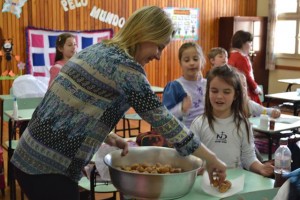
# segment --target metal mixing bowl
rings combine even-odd
[[[118,190],[120,192],[131,199],[171,199],[178,198],[187,194],[191,189],[195,181],[197,174],[197,170],[201,167],[203,162],[198,158],[192,155],[183,157],[178,154],[175,149],[162,147],[148,146],[143,147],[131,147],[128,154],[125,156],[121,156],[121,150],[117,150],[107,154],[104,158],[104,162],[109,168],[112,183]],[[171,174],[147,174],[130,172],[124,171],[119,168],[122,166],[129,166],[135,163],[145,163],[154,164],[158,163],[171,165],[173,167],[178,167],[182,168],[184,172]]]

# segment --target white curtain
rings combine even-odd
[[[268,24],[267,39],[266,58],[266,69],[273,70],[275,69],[275,58],[274,49],[275,31],[277,19],[276,4],[276,0],[269,0],[269,9]]]

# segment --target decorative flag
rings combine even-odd
[[[26,46],[27,62],[26,64],[27,68],[26,72],[35,76],[49,76],[49,68],[54,64],[56,48],[55,43],[56,43],[56,39],[59,34],[68,32],[75,36],[78,48],[77,47],[77,52],[93,44],[101,42],[104,39],[108,39],[112,38],[113,34],[113,29],[104,29],[89,31],[82,31],[78,32],[70,31],[59,31],[47,29],[42,29],[31,27],[26,27]]]

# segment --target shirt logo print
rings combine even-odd
[[[215,143],[227,143],[227,134],[224,134],[226,133],[222,131],[219,135],[219,132],[216,137]]]

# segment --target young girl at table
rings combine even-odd
[[[224,66],[213,68],[207,78],[207,85],[205,99],[205,113],[194,120],[190,128],[201,140],[207,147],[215,153],[222,161],[226,163],[228,168],[246,168],[246,169],[265,176],[272,176],[274,168],[271,164],[262,164],[255,155],[253,135],[248,119],[248,114],[246,110],[247,103],[243,93],[245,92],[241,82],[239,73],[235,68],[225,65]]]
[[[173,114],[189,128],[193,120],[204,112],[204,99],[206,84],[206,79],[202,75],[202,70],[205,64],[205,57],[203,53],[202,48],[196,43],[192,42],[188,42],[183,44],[179,49],[179,61],[182,71],[182,76],[175,80],[168,83],[164,89],[163,98],[163,103],[171,112]]]
[[[58,74],[63,65],[76,53],[77,49],[77,45],[75,36],[69,33],[63,33],[59,35],[58,34],[56,41],[56,48],[55,63],[50,69],[50,74],[49,87],[54,79]]]

